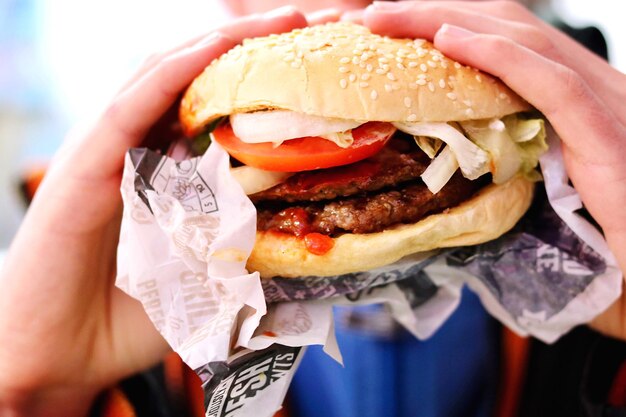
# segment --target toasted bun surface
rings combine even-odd
[[[289,33],[247,40],[210,64],[187,90],[180,107],[180,117],[187,134],[198,133],[205,125],[218,117],[234,113],[268,109],[285,109],[318,116],[368,121],[440,121],[457,121],[498,117],[528,109],[528,104],[495,78],[449,59],[424,40],[392,39],[373,34],[365,27],[345,22],[341,22],[295,30]]]
[[[314,255],[308,252],[302,240],[290,235],[264,232],[257,232],[257,240],[247,264],[250,271],[259,271],[262,278],[270,278],[274,276],[291,277],[308,276],[331,276],[355,272],[365,271],[392,263],[407,255],[439,248],[473,245],[493,240],[511,229],[527,210],[532,200],[534,184],[520,175],[501,185],[491,184],[479,192],[471,199],[442,213],[429,216],[417,223],[397,226],[379,233],[363,234],[345,234],[334,239],[334,247],[327,253],[321,256]]]

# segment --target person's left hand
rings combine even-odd
[[[362,21],[375,32],[394,37],[424,38],[432,40],[437,49],[452,58],[496,76],[545,115],[560,137],[566,170],[587,209],[601,227],[607,242],[624,274],[626,270],[626,161],[626,75],[612,67],[605,61],[563,33],[538,18],[518,3],[511,1],[405,1],[400,3],[376,2],[362,13]],[[626,292],[605,312],[592,321],[591,327],[607,335],[626,340]]]
[[[167,126],[162,117],[170,115],[181,92],[211,61],[247,37],[284,32],[307,24],[306,18],[291,7],[261,15],[251,16],[234,22],[164,53],[153,56],[122,89],[100,118],[83,131],[73,133],[54,160],[7,255],[1,277],[0,310],[0,415],[21,416],[85,416],[94,397],[100,390],[126,376],[157,363],[169,348],[147,317],[140,304],[115,287],[116,252],[121,214],[120,184],[125,152],[132,147],[162,139],[153,126]]]

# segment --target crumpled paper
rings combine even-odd
[[[141,302],[157,328],[188,365],[200,375],[206,395],[207,416],[271,416],[279,408],[303,352],[302,346],[322,344],[329,355],[342,360],[334,335],[332,306],[337,305],[385,303],[394,318],[419,339],[430,337],[459,305],[461,289],[466,284],[478,294],[488,312],[520,335],[530,335],[551,343],[574,326],[588,321],[608,307],[621,293],[622,274],[599,231],[579,213],[582,205],[577,193],[568,183],[557,136],[549,130],[550,150],[540,160],[545,183],[540,185],[532,207],[515,228],[498,239],[484,244],[414,255],[379,269],[334,277],[260,280],[258,274],[244,269],[255,238],[255,208],[229,173],[228,155],[214,143],[204,156],[179,162],[144,149],[134,149],[127,154],[122,189],[124,212],[118,255],[118,286]]]

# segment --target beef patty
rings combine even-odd
[[[438,194],[432,194],[419,177],[431,161],[410,139],[399,137],[391,140],[389,144],[375,156],[359,162],[339,167],[299,173],[291,177],[285,182],[270,189],[251,196],[257,208],[257,230],[276,231],[301,236],[314,232],[335,236],[344,233],[369,233],[378,232],[396,224],[416,222],[428,215],[436,213],[457,205],[466,200],[488,182],[486,177],[475,181],[466,180],[458,171]]]

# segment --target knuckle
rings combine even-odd
[[[550,57],[555,56],[555,44],[546,34],[543,30],[531,25],[524,25],[522,36],[524,40],[524,45],[529,48],[542,55]]]
[[[518,18],[527,15],[529,12],[527,8],[519,2],[511,0],[497,0],[492,3],[494,9],[502,14],[507,16],[511,18]]]
[[[480,39],[483,47],[486,52],[503,58],[507,56],[511,50],[513,45],[513,41],[506,37],[498,35],[478,35],[483,39]]]
[[[589,98],[591,94],[589,87],[582,77],[575,71],[570,68],[561,65],[559,71],[558,77],[563,80],[563,94],[571,100],[579,101],[584,100]]]

